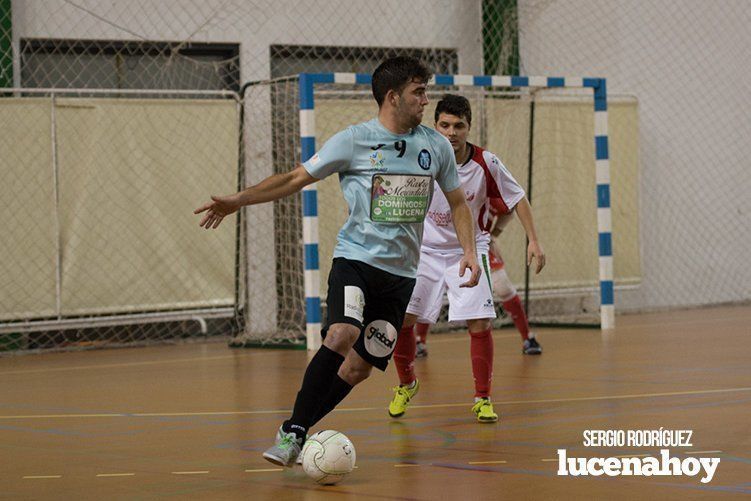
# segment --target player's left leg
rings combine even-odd
[[[479,253],[478,260],[482,266],[482,273],[478,286],[471,288],[460,288],[461,280],[457,272],[459,261],[447,269],[449,308],[449,321],[466,320],[471,342],[470,351],[475,390],[474,404],[472,410],[480,422],[494,422],[498,420],[498,416],[494,411],[490,399],[490,395],[493,367],[493,341],[491,331],[491,319],[496,318],[489,272],[487,254]]]
[[[327,299],[328,311],[326,327],[322,330],[323,344],[308,365],[295,401],[291,417],[283,423],[277,433],[275,444],[263,453],[263,457],[273,463],[284,466],[290,466],[299,454],[308,431],[321,405],[322,400],[336,383],[337,374],[347,355],[362,331],[363,319],[370,269],[364,267],[364,263],[336,257],[333,262],[328,282],[329,286]]]
[[[351,349],[340,368],[328,392],[322,401],[320,406],[316,414],[311,423],[311,427],[315,425],[337,406],[350,392],[352,388],[369,377],[371,373],[373,366],[362,358],[354,349]]]

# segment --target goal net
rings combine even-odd
[[[601,295],[595,138],[595,115],[591,88],[570,88],[492,87],[465,85],[431,85],[424,124],[433,127],[435,103],[447,92],[465,95],[472,104],[474,116],[469,140],[497,154],[530,195],[539,235],[548,256],[548,265],[539,276],[526,273],[526,239],[520,223],[512,221],[498,240],[508,273],[522,296],[527,296],[530,319],[533,323],[599,325]],[[315,343],[318,328],[325,317],[327,281],[337,233],[349,214],[336,176],[331,176],[315,184],[316,229],[305,228],[305,193],[276,203],[271,207],[252,207],[247,210],[248,225],[255,230],[247,246],[260,248],[258,253],[248,250],[248,328],[233,341],[235,345],[302,341],[308,329],[308,344]],[[339,130],[375,117],[378,110],[368,85],[327,83],[314,85],[314,130],[300,130],[300,81],[296,76],[252,85],[245,94],[246,126],[253,132],[258,161],[274,165],[274,172],[288,170],[302,160],[307,135],[313,133],[317,148]],[[620,284],[639,284],[640,276],[637,184],[638,180],[636,102],[632,99],[614,99],[610,110],[612,147],[620,153],[612,170],[618,172],[610,188],[615,207],[611,230],[635,237],[619,243],[615,274]],[[510,321],[500,307],[497,326]],[[310,266],[312,244],[316,246],[315,266]],[[273,273],[269,268],[269,255],[275,256]]]

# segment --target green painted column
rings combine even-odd
[[[519,75],[520,70],[518,32],[518,17],[517,0],[482,0],[482,15],[483,25],[482,29],[483,43],[484,73],[488,75],[498,74],[509,75]]]
[[[9,87],[13,87],[13,63],[12,40],[12,27],[11,0],[0,0],[0,88]]]

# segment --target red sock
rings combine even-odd
[[[398,336],[393,358],[400,381],[401,385],[408,385],[415,381],[414,364],[416,356],[416,341],[413,327],[403,327]]]
[[[493,341],[490,328],[488,330],[477,332],[470,332],[471,340],[471,352],[472,368],[475,386],[475,397],[489,397],[490,393],[493,367]]]
[[[430,328],[430,324],[424,323],[416,323],[416,337],[418,342],[425,343]]]
[[[527,317],[520,299],[516,294],[513,298],[502,303],[503,308],[511,317],[521,335],[523,340],[527,340],[529,336],[529,326]]]

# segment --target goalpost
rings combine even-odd
[[[582,246],[596,247],[599,264],[589,263],[592,269],[599,269],[597,286],[599,293],[599,324],[602,329],[614,328],[614,303],[611,208],[610,201],[610,171],[608,137],[608,112],[606,80],[599,78],[445,75],[435,75],[430,82],[433,94],[439,88],[458,93],[475,91],[475,103],[479,96],[481,109],[490,104],[484,98],[492,95],[493,91],[516,89],[534,97],[535,92],[542,89],[577,89],[589,91],[590,106],[593,114],[593,128],[590,132],[590,139],[594,152],[593,161],[586,164],[595,182],[597,242],[581,242]],[[314,350],[320,343],[320,333],[322,318],[322,300],[325,296],[322,285],[321,264],[326,264],[320,257],[320,245],[331,246],[330,242],[323,242],[320,229],[323,218],[320,210],[322,197],[330,200],[331,184],[324,181],[308,186],[302,192],[304,263],[304,279],[307,347]],[[305,161],[316,152],[316,139],[326,135],[316,125],[316,94],[319,89],[334,95],[336,101],[337,86],[344,86],[349,93],[369,95],[369,89],[362,91],[363,86],[371,84],[371,77],[367,74],[341,73],[326,73],[306,74],[299,74],[299,120],[301,161]],[[569,293],[577,288],[566,287],[567,281],[563,280],[556,284],[542,284],[538,287],[528,281],[523,288],[528,297],[542,297],[563,291]],[[541,238],[545,248],[555,247],[542,232]],[[530,192],[530,179],[516,179]],[[529,149],[529,169],[534,162],[534,151]],[[494,117],[486,117],[482,127],[487,128]],[[493,151],[506,163],[504,151]],[[530,132],[535,130],[535,123],[530,116]],[[432,124],[432,117],[427,112],[424,119]],[[475,110],[477,117],[488,110]],[[331,239],[331,231],[324,238]],[[320,196],[321,187],[326,195]],[[538,219],[537,206],[533,203]],[[551,261],[559,257],[552,255]],[[325,222],[332,218],[326,216]]]

